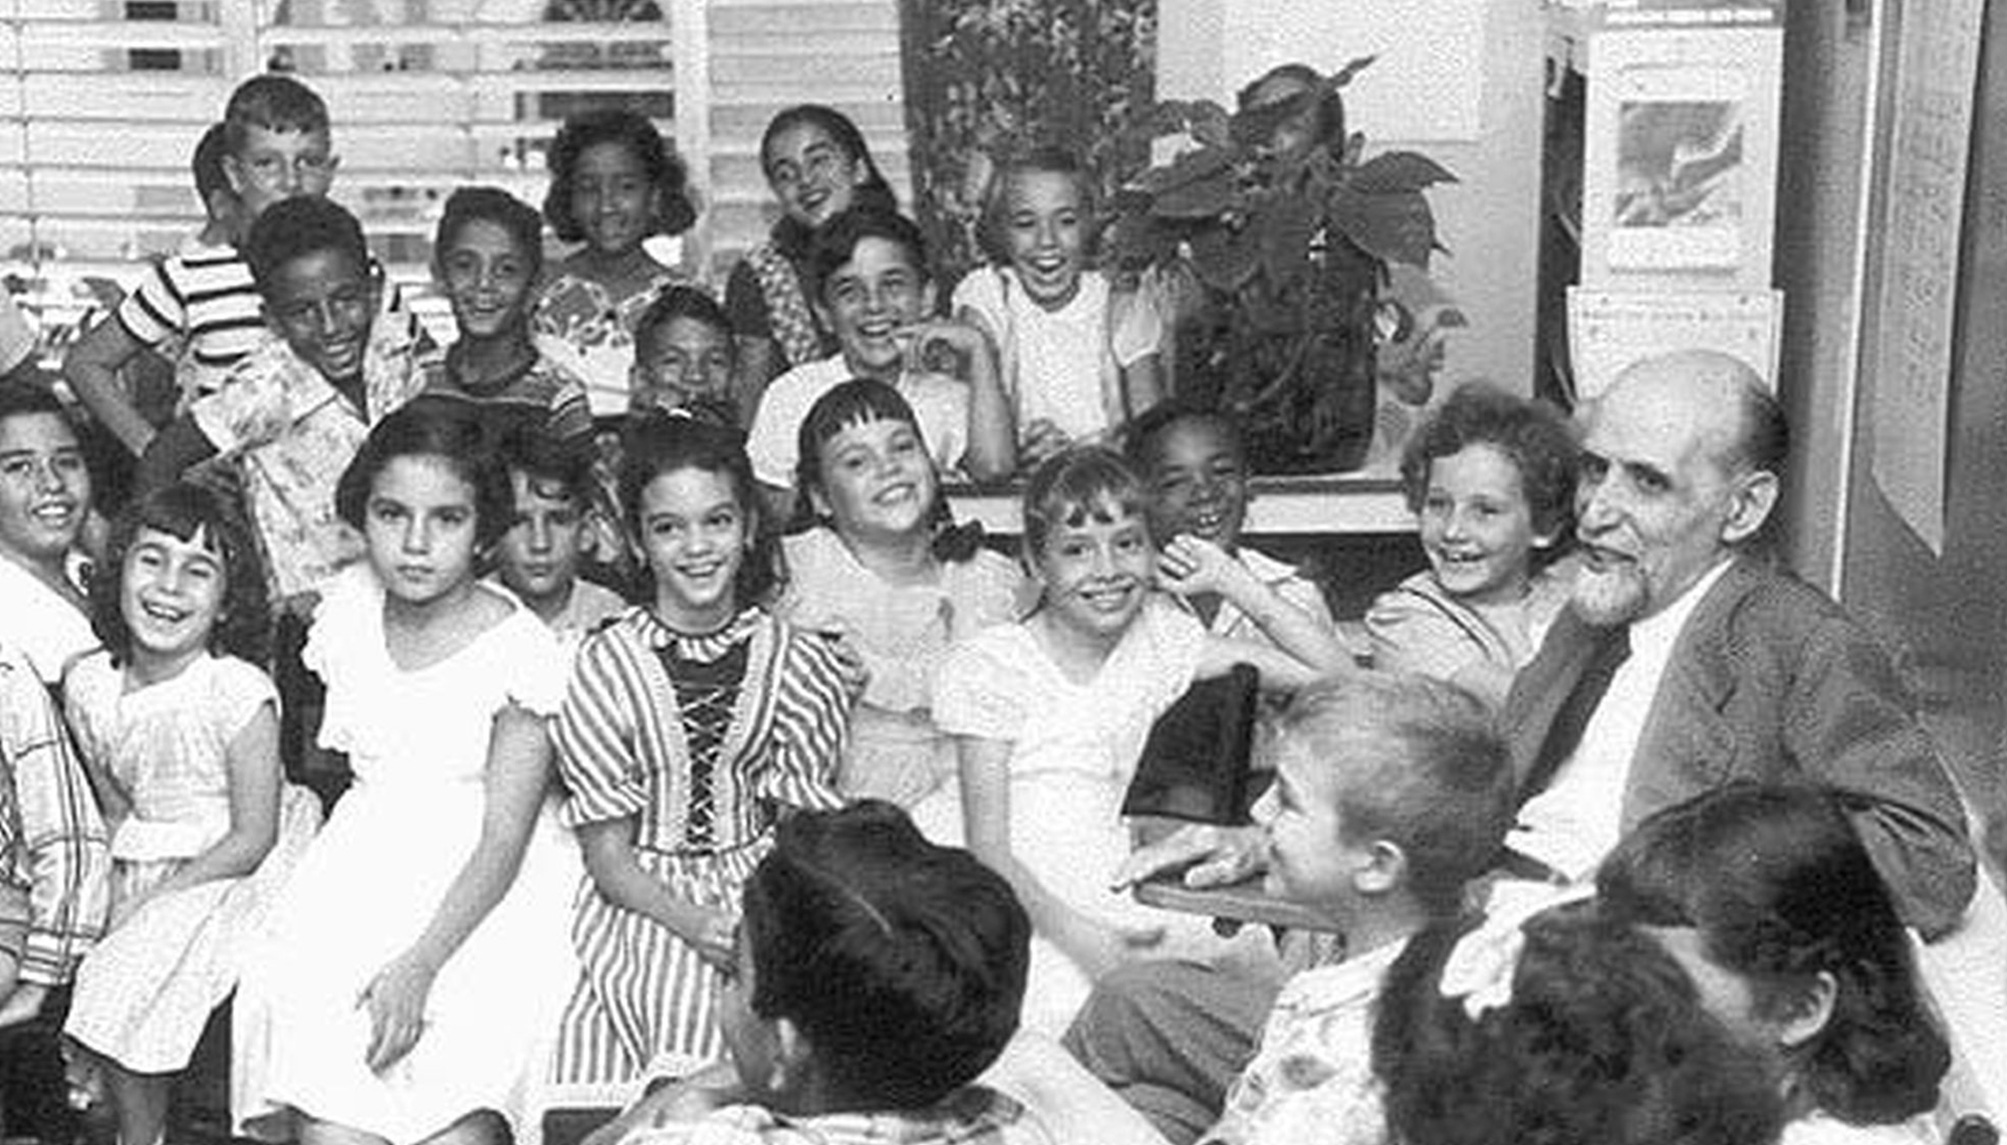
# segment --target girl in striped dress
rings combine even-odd
[[[846,738],[853,682],[833,642],[775,619],[763,608],[779,581],[776,540],[761,505],[738,430],[680,414],[653,414],[637,424],[625,443],[619,495],[625,522],[652,582],[648,601],[584,642],[553,731],[570,796],[565,814],[577,831],[588,874],[576,899],[572,935],[584,971],[562,1022],[553,1097],[564,1104],[626,1104],[647,1078],[686,1074],[723,1056],[718,1010],[722,973],[730,972],[741,885],[771,844],[773,824],[790,808],[836,806],[833,778]]]

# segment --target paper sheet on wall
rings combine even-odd
[[[1371,145],[1478,140],[1481,128],[1485,0],[1223,0],[1222,74],[1233,91],[1280,63],[1303,62],[1329,74],[1356,57],[1377,55],[1378,59],[1345,89],[1348,121],[1369,126]]]
[[[1887,160],[1888,191],[1877,251],[1882,271],[1872,328],[1873,409],[1871,473],[1894,511],[1937,554],[1943,551],[1950,384],[1954,350],[1953,329],[1968,150],[1975,96],[1984,0],[1932,0],[1930,4],[1905,5],[1893,106],[1893,128]]]
[[[1570,352],[1578,402],[1599,397],[1626,366],[1649,356],[1678,350],[1711,349],[1735,355],[1751,366],[1774,390],[1782,292],[1771,290],[1733,293],[1641,294],[1574,288],[1568,291],[1568,323]]]

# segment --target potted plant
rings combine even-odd
[[[1424,269],[1439,246],[1426,190],[1455,177],[1433,160],[1412,151],[1387,151],[1365,158],[1363,134],[1347,134],[1340,90],[1373,59],[1367,56],[1327,76],[1300,64],[1276,69],[1244,90],[1234,114],[1210,101],[1160,101],[1133,128],[1149,139],[1183,134],[1190,146],[1128,182],[1117,196],[1107,252],[1118,267],[1186,284],[1177,312],[1173,373],[1180,396],[1237,414],[1257,464],[1270,473],[1343,472],[1363,465],[1373,432],[1377,398],[1375,347],[1380,338],[1406,338],[1406,309],[1380,301],[1390,263],[1408,263]]]

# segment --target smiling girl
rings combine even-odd
[[[1419,518],[1420,539],[1430,567],[1378,598],[1365,617],[1377,668],[1429,674],[1466,687],[1495,708],[1502,703],[1517,670],[1534,656],[1549,626],[1567,602],[1574,562],[1553,559],[1569,534],[1578,452],[1572,433],[1557,409],[1476,383],[1456,390],[1410,441],[1400,467],[1408,504]]]
[[[558,265],[538,296],[533,326],[544,348],[583,380],[594,418],[619,417],[628,411],[635,322],[662,288],[688,280],[681,271],[658,262],[642,245],[651,235],[680,235],[694,224],[697,212],[686,191],[686,169],[648,119],[623,109],[586,112],[566,120],[548,152],[551,181],[542,211],[559,241],[583,244]]]
[[[833,642],[773,618],[765,609],[780,579],[776,548],[737,429],[682,414],[654,414],[641,419],[624,441],[620,500],[628,533],[647,570],[648,600],[585,641],[554,727],[568,798],[565,818],[577,831],[590,881],[577,896],[571,936],[584,969],[562,1022],[555,1076],[563,1102],[587,1105],[625,1105],[643,1077],[685,1075],[723,1056],[718,1008],[724,973],[730,969],[741,887],[771,843],[774,824],[790,808],[838,805],[832,785],[846,736],[850,692]]]
[[[178,483],[136,501],[120,519],[92,587],[93,625],[106,647],[74,664],[66,680],[67,715],[112,838],[112,930],[82,964],[64,1031],[98,1069],[118,1117],[120,1141],[155,1142],[164,1132],[170,1087],[187,1062],[211,1012],[236,987],[238,961],[319,822],[319,808],[309,792],[283,783],[278,754],[278,698],[272,681],[261,668],[268,627],[265,576],[249,533],[209,491]]]
[[[754,409],[767,381],[788,370],[836,353],[835,336],[815,312],[815,295],[807,268],[809,241],[824,224],[855,205],[892,213],[896,208],[895,196],[877,166],[857,125],[843,113],[821,104],[803,104],[784,109],[769,122],[762,139],[760,155],[763,173],[782,211],[767,240],[751,250],[732,271],[726,286],[725,306],[737,344],[737,393],[745,409]]]
[[[1112,888],[1131,838],[1120,808],[1151,724],[1197,679],[1223,675],[1239,662],[1253,665],[1267,688],[1291,690],[1350,665],[1330,630],[1282,600],[1215,545],[1188,535],[1171,540],[1160,558],[1150,532],[1143,483],[1116,454],[1102,447],[1077,447],[1055,457],[1036,473],[1023,494],[1024,554],[1042,595],[1036,608],[1022,621],[988,629],[953,650],[936,677],[932,708],[937,726],[956,737],[966,833],[970,850],[1011,881],[1036,926],[1024,1023],[1054,1036],[1062,1033],[1096,978],[1123,962],[1143,957],[1217,954],[1217,944],[1200,918],[1140,907]],[[1197,618],[1155,595],[1159,585],[1179,593],[1220,592],[1254,620],[1276,645],[1210,636]]]

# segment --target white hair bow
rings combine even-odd
[[[1524,925],[1530,918],[1552,907],[1592,897],[1595,889],[1589,882],[1559,888],[1551,883],[1507,880],[1495,884],[1486,905],[1486,919],[1458,941],[1445,962],[1440,977],[1439,994],[1446,999],[1461,999],[1466,1015],[1474,1022],[1486,1013],[1511,1001],[1512,982],[1524,943]]]

